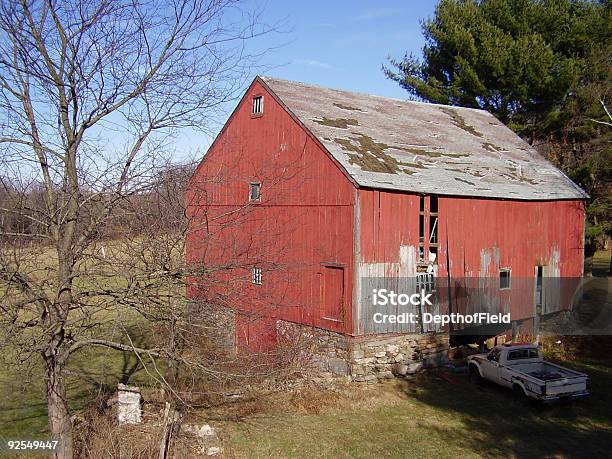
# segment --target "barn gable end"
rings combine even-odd
[[[352,333],[352,304],[350,296],[353,260],[353,210],[355,187],[346,173],[320,144],[285,108],[260,80],[255,79],[200,164],[191,180],[187,194],[188,212],[193,224],[187,241],[187,258],[190,263],[213,267],[232,266],[229,270],[220,269],[218,276],[225,279],[216,286],[201,281],[202,289],[192,282],[187,295],[194,300],[212,295],[217,302],[236,312],[237,338],[242,347],[260,349],[263,343],[252,344],[255,334],[266,336],[265,340],[272,341],[270,327],[275,326],[278,320],[312,325],[337,332]],[[253,114],[253,100],[260,96],[263,113]],[[230,293],[219,287],[223,282],[234,285]],[[255,316],[261,316],[264,323],[250,323]],[[250,200],[254,185],[260,195]]]

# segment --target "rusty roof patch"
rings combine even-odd
[[[363,111],[361,109],[340,103],[333,103],[334,106],[345,110],[354,111]]]
[[[415,166],[400,161],[396,158],[386,153],[385,151],[392,148],[397,148],[383,143],[375,142],[371,137],[362,134],[354,133],[356,136],[349,139],[336,138],[334,141],[342,146],[344,150],[348,151],[349,163],[360,166],[362,170],[371,172],[390,173],[394,174],[402,171],[407,172],[399,166]]]
[[[354,119],[340,118],[332,119],[325,117],[321,119],[313,119],[313,121],[321,125],[335,127],[345,129],[349,126],[357,126],[359,125],[358,121]]]
[[[529,200],[565,199],[582,199],[588,196],[567,177],[507,127],[486,111],[393,99],[332,89],[266,77],[260,79],[278,97],[289,111],[314,135],[359,186],[433,194],[493,197]],[[341,134],[339,129],[349,129],[353,126],[359,126],[356,132]],[[465,178],[472,178],[477,184]]]
[[[477,131],[475,127],[467,123],[463,117],[458,112],[455,108],[444,106],[438,108],[445,113],[450,116],[452,123],[456,126],[475,136],[479,137],[483,137],[483,134]]]

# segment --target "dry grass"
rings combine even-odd
[[[489,386],[479,389],[469,383],[466,376],[453,375],[454,384],[431,376],[424,376],[417,382],[394,380],[369,386],[352,384],[338,388],[332,392],[311,388],[277,396],[272,400],[250,408],[251,413],[239,420],[221,422],[226,457],[246,458],[255,457],[336,457],[340,458],[371,457],[560,457],[605,457],[612,439],[612,397],[609,392],[612,382],[612,366],[599,363],[569,364],[592,375],[593,381],[593,397],[570,404],[549,407],[527,406],[513,398],[512,392],[496,386]]]
[[[136,425],[118,425],[113,410],[102,412],[94,407],[90,407],[82,413],[75,427],[75,435],[77,439],[75,455],[80,458],[87,459],[158,459],[161,440],[164,433],[160,412],[152,412],[145,415],[142,424]],[[170,444],[169,455],[173,458],[187,458],[204,457],[206,453],[201,450],[207,445],[194,437],[177,432],[173,432]]]
[[[349,383],[343,378],[339,378],[333,385],[306,381],[286,391],[272,391],[254,396],[235,399],[208,409],[204,412],[194,412],[192,415],[195,420],[242,421],[250,417],[276,416],[288,413],[314,415],[332,412],[341,412],[348,409],[356,408],[366,410],[374,409],[382,404],[389,405],[398,402],[401,398],[399,394],[392,391],[381,392],[374,386]]]

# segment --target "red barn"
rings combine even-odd
[[[189,263],[202,265],[204,274],[193,278],[187,293],[191,299],[226,308],[227,331],[238,351],[267,349],[288,333],[304,332],[319,339],[318,354],[336,371],[349,372],[362,381],[389,374],[393,364],[427,362],[443,359],[450,331],[479,329],[474,323],[447,325],[425,323],[422,317],[454,313],[471,314],[475,312],[509,313],[513,324],[525,323],[538,316],[570,307],[565,278],[578,279],[583,275],[584,206],[585,192],[487,111],[384,98],[257,76],[194,173],[188,192],[188,212],[192,223],[186,255]],[[436,292],[434,304],[374,305],[373,289],[399,292]],[[381,317],[413,311],[418,320],[400,322]],[[511,327],[507,324],[487,329],[492,336]]]

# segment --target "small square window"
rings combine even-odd
[[[427,292],[435,292],[435,279],[433,273],[416,273],[416,292],[419,293],[423,290]]]
[[[253,104],[252,111],[253,115],[256,115],[263,114],[263,96],[257,96],[253,97]]]
[[[511,270],[509,269],[501,269],[500,272],[499,276],[500,282],[500,290],[509,289],[510,289]]]
[[[249,196],[249,201],[252,202],[257,202],[261,200],[261,183],[257,182],[253,182],[255,183],[250,183]]]
[[[262,269],[260,268],[255,267],[253,268],[252,269],[252,283],[256,285],[262,285]]]

